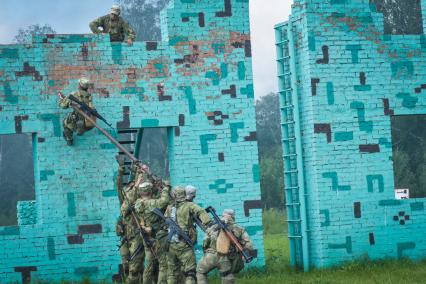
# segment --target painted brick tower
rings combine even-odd
[[[365,256],[375,259],[388,257],[395,258],[406,257],[417,259],[426,257],[426,222],[425,199],[396,200],[394,194],[394,170],[391,128],[391,117],[426,114],[426,94],[424,90],[426,81],[426,38],[422,31],[415,35],[395,35],[385,30],[383,1],[355,0],[295,0],[290,21],[276,26],[285,172],[285,177],[292,263],[307,270],[311,267],[326,267]],[[417,30],[423,31],[426,26],[426,1],[409,1],[417,3],[418,9],[414,11],[424,15]]]
[[[62,137],[62,120],[68,112],[57,108],[57,91],[68,93],[76,89],[78,79],[83,75],[95,82],[92,92],[97,110],[122,131],[137,131],[143,128],[164,127],[168,129],[168,138],[171,184],[193,184],[199,188],[198,200],[202,206],[213,205],[219,210],[233,207],[237,212],[237,220],[244,225],[255,242],[257,257],[254,265],[264,265],[259,178],[249,25],[248,0],[201,1],[195,0],[174,0],[161,14],[163,42],[136,42],[131,48],[124,44],[111,44],[108,36],[84,35],[51,35],[36,37],[30,45],[0,45],[0,134],[28,133],[32,135],[35,178],[35,201],[18,203],[18,227],[0,227],[0,282],[13,281],[75,279],[88,275],[94,280],[111,281],[117,272],[120,259],[116,247],[119,241],[115,233],[115,222],[118,215],[118,203],[114,182],[116,168],[114,157],[117,151],[109,141],[96,130],[76,138],[74,147],[67,147]]]

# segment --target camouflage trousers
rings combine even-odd
[[[129,247],[128,243],[126,241],[120,248],[120,253],[122,262],[123,272],[124,276],[127,277],[129,272],[129,264],[128,260],[130,256]]]
[[[207,274],[211,271],[216,268],[219,270],[222,282],[222,284],[231,284],[235,283],[235,279],[232,273],[232,265],[227,255],[221,255],[216,252],[206,252],[198,264],[197,269],[197,284],[208,284],[208,279]]]
[[[75,113],[75,112],[71,112],[63,121],[63,127],[64,129],[63,134],[66,141],[72,141],[73,139],[73,134],[75,131],[78,135],[82,135],[87,131],[91,130],[94,127],[87,127],[84,119],[85,118],[80,115]]]
[[[183,283],[188,284],[196,284],[196,261],[194,248],[183,242],[178,243],[170,243],[169,248],[167,259],[168,267],[168,284],[179,284]],[[182,273],[184,276],[184,282],[179,281]]]
[[[153,256],[151,250],[145,245],[146,266],[143,275],[143,284],[156,284],[154,283],[162,284],[167,284],[167,254],[168,248],[167,233],[158,236],[158,239],[152,239],[153,246],[155,252],[157,256],[157,259]],[[156,276],[158,272],[158,278]]]
[[[126,284],[138,284],[142,283],[142,278],[144,267],[144,261],[145,255],[143,246],[143,242],[140,236],[136,235],[130,242],[129,240],[129,251],[130,255],[129,258],[133,256],[137,250],[141,249],[137,255],[131,260],[129,260],[129,274],[126,280]]]

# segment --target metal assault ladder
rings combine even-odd
[[[139,158],[139,152],[143,134],[143,129],[118,129],[117,133],[118,133],[117,137],[120,144],[128,151],[136,157]],[[123,177],[123,186],[127,185],[130,181],[131,177],[131,169],[132,161],[127,157],[123,151],[119,151],[118,155],[119,154],[122,159],[124,159],[125,171]]]
[[[304,176],[303,165],[301,137],[296,79],[296,70],[293,31],[291,22],[287,22],[275,26],[278,71],[281,123],[284,171],[284,178],[288,228],[288,235],[290,243],[291,265],[298,268],[308,271],[309,267],[309,253],[307,235]]]

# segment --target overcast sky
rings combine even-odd
[[[57,33],[90,33],[88,23],[95,18],[99,16],[107,13],[114,0],[1,0],[0,19],[0,44],[6,44],[11,43],[19,28],[26,27],[33,24],[48,24],[54,28]],[[290,7],[293,0],[250,0],[251,25],[253,57],[254,80],[256,97],[258,97],[277,90],[274,36],[273,26],[278,23],[287,20],[290,13]]]

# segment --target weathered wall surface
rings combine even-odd
[[[426,222],[425,199],[395,200],[392,154],[391,115],[402,115],[426,114],[426,97],[424,89],[426,81],[426,37],[422,35],[385,35],[383,31],[383,15],[370,0],[326,0],[295,1],[290,22],[295,40],[293,44],[297,56],[293,59],[297,65],[298,93],[302,133],[297,134],[303,145],[303,151],[307,207],[308,238],[309,246],[310,266],[321,267],[333,265],[367,255],[372,258],[403,257],[418,259],[426,257]],[[422,1],[423,20],[426,3]]]
[[[193,184],[199,188],[199,201],[204,206],[211,204],[219,210],[234,207],[237,211],[237,220],[246,226],[258,250],[258,257],[254,265],[264,265],[259,180],[249,26],[248,0],[201,1],[189,0],[176,0],[162,14],[164,38],[162,42],[136,42],[131,48],[124,44],[110,44],[108,36],[82,35],[61,35],[37,37],[31,45],[0,45],[0,134],[29,133],[33,135],[36,198],[35,202],[23,202],[18,205],[19,227],[0,227],[0,282],[19,281],[27,277],[46,280],[77,279],[87,274],[93,279],[110,281],[118,271],[119,257],[117,250],[118,239],[115,234],[115,222],[118,215],[118,203],[114,183],[115,167],[114,156],[117,151],[110,142],[97,131],[91,131],[75,139],[75,146],[67,147],[62,137],[62,120],[69,111],[58,109],[56,92],[68,93],[74,91],[81,76],[87,76],[95,83],[92,92],[97,110],[118,128],[169,127],[170,167],[172,184]],[[164,83],[164,93],[159,87]]]

